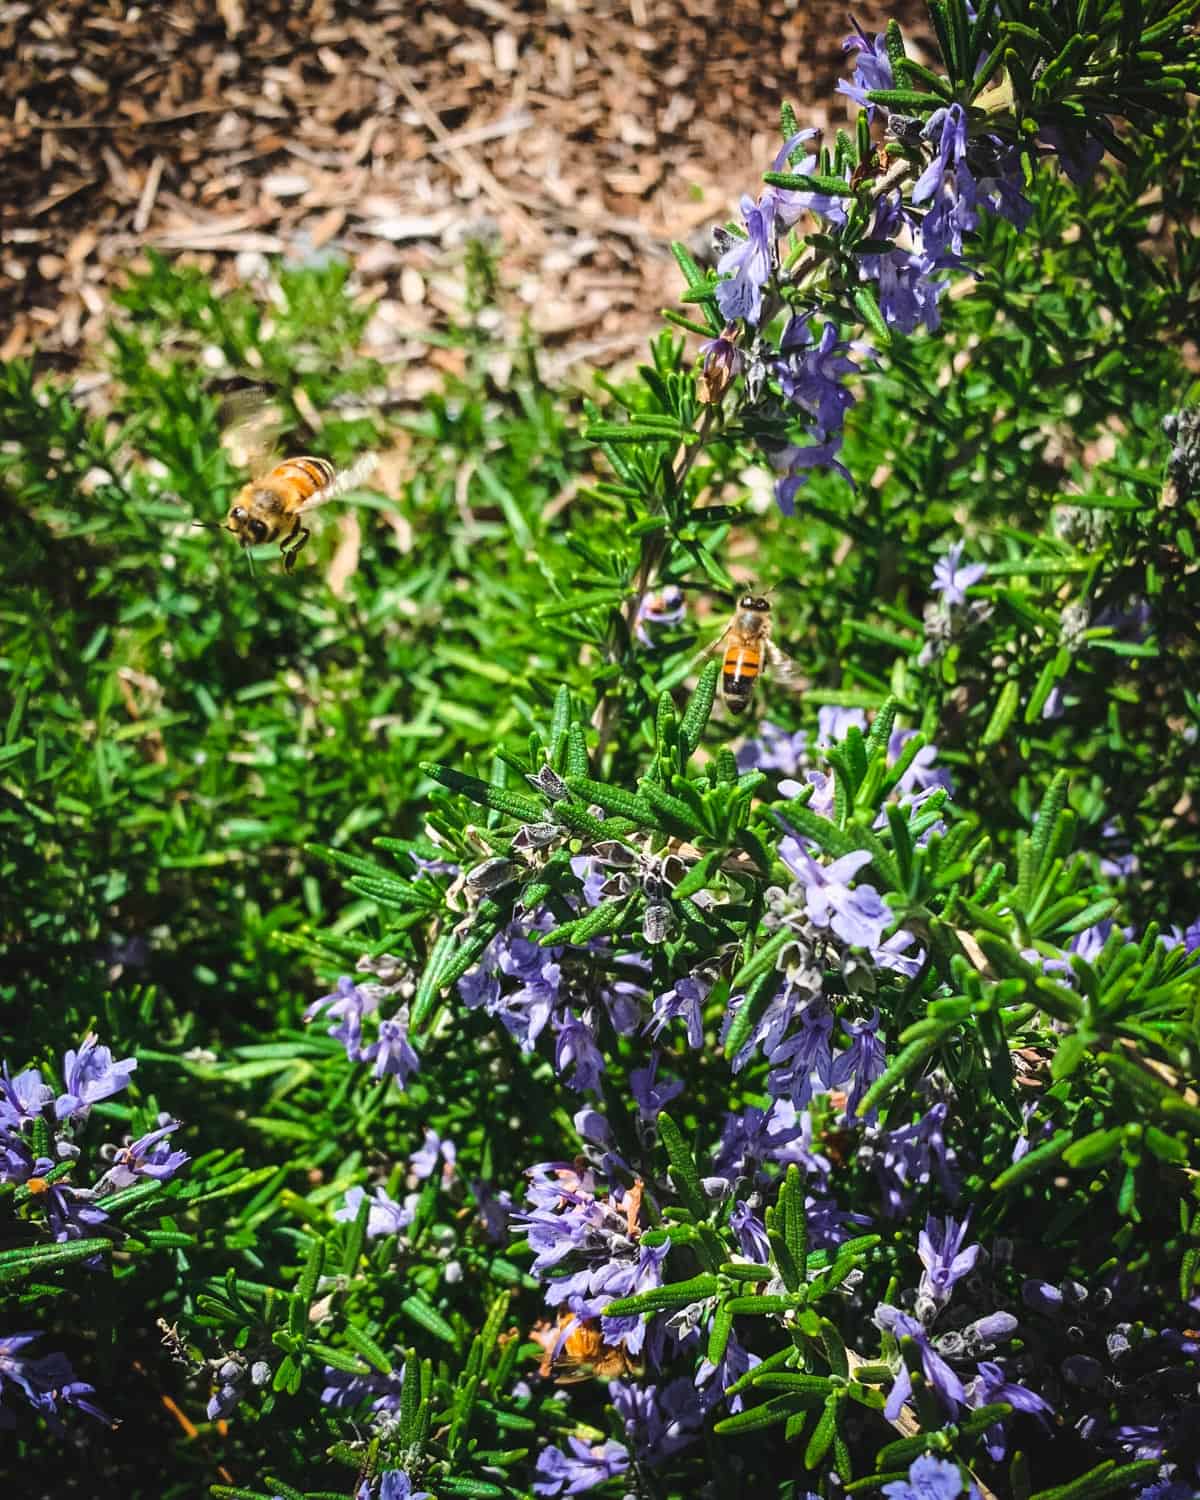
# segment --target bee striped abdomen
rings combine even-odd
[[[307,456],[287,460],[275,467],[267,477],[265,483],[269,484],[274,481],[292,488],[296,501],[302,503],[332,482],[335,472],[334,465],[327,460]]]
[[[735,713],[743,712],[749,704],[754,682],[760,673],[762,664],[762,655],[757,645],[745,642],[731,642],[727,648],[723,659],[722,686],[723,696],[729,709]]]

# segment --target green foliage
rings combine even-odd
[[[785,516],[771,507],[761,454],[793,436],[756,398],[722,400],[685,335],[722,333],[715,278],[677,246],[685,306],[629,379],[599,379],[582,415],[543,384],[527,343],[498,385],[483,310],[502,288],[484,251],[470,249],[461,373],[416,409],[394,409],[386,370],[359,353],[370,315],[344,265],[280,272],[270,298],[215,295],[201,275],[158,259],[128,278],[96,397],[18,361],[0,371],[6,711],[0,750],[1,1032],[10,1071],[39,1067],[52,1097],[71,1087],[65,1052],[93,1029],[138,1071],[90,1107],[40,1105],[16,1130],[30,1161],[4,1167],[1,1334],[38,1327],[125,1424],[96,1442],[96,1493],[312,1497],[377,1489],[392,1469],[434,1495],[526,1498],[547,1448],[621,1446],[605,1492],[670,1497],[787,1480],[781,1494],[873,1491],[928,1454],[1015,1496],[1103,1496],[1151,1482],[1155,1463],[1076,1448],[1070,1424],[1132,1422],[1121,1380],[1093,1399],[1059,1380],[1063,1432],[1014,1414],[1013,1392],[947,1406],[919,1319],[940,1315],[920,1226],[953,1212],[987,1251],[967,1292],[1022,1324],[1006,1358],[1032,1391],[1051,1390],[1062,1356],[1022,1281],[1141,1297],[1122,1329],[1148,1376],[1200,1287],[1197,966],[1178,930],[1194,921],[1200,844],[1189,780],[1195,757],[1200,498],[1165,482],[1162,417],[1197,395],[1180,330],[1196,325],[1200,142],[1179,98],[1196,75],[1186,7],[935,3],[929,8],[944,73],[907,58],[897,29],[886,38],[897,87],[872,97],[924,119],[954,99],[1011,128],[1030,165],[1031,222],[1020,232],[986,213],[936,335],[898,334],[851,257],[870,255],[872,135],[865,120],[799,173],[796,150],[767,183],[846,200],[845,223],[788,244],[793,266],[825,267],[824,314],[874,335],[840,453],[857,484],[815,471]],[[263,547],[252,574],[212,527],[246,478],[219,442],[221,396],[253,381],[280,404],[288,451],[383,458],[372,485],[324,513],[294,577]],[[687,1443],[655,1449],[628,1404],[654,1384],[635,1351],[602,1365],[580,1329],[538,1327],[579,1243],[550,1272],[514,1209],[561,1217],[579,1202],[639,1266],[602,1312],[632,1322],[701,1411]],[[767,656],[748,719],[728,711],[714,644],[745,587],[767,590],[790,670]],[[1123,138],[1094,126],[1122,163],[1081,189],[1032,164],[1038,122],[1076,131],[1099,111],[1135,122]],[[86,1191],[165,1112],[180,1119],[186,1170]],[[953,542],[986,568],[960,603],[935,602],[931,567]],[[816,1069],[786,1080],[798,1012],[826,1029]],[[16,1463],[71,1465],[22,1407]],[[624,1384],[558,1385],[563,1360]],[[93,1205],[100,1217],[60,1234],[62,1201]],[[316,989],[348,974],[317,1021],[303,1021]],[[888,162],[912,176],[922,148],[896,140]],[[776,322],[813,290],[779,285]],[[1104,1351],[1097,1296],[1078,1322]]]

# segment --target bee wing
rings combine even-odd
[[[266,388],[256,387],[232,393],[222,400],[219,410],[219,420],[222,431],[222,443],[236,464],[256,474],[261,474],[270,468],[280,452],[283,416]]]
[[[797,685],[800,674],[800,669],[797,663],[780,650],[774,643],[769,640],[765,644],[765,657],[771,671],[772,679],[783,685]]]
[[[378,462],[378,456],[374,453],[367,453],[346,468],[337,472],[329,483],[315,493],[297,509],[296,514],[303,514],[340,497],[362,484],[374,470]]]

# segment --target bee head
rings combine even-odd
[[[739,608],[743,610],[759,613],[770,613],[770,604],[765,597],[748,594],[741,598]]]
[[[260,544],[268,538],[268,528],[262,520],[250,514],[244,506],[234,505],[229,512],[227,529],[238,537],[243,546]]]

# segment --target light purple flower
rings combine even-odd
[[[869,39],[856,21],[852,21],[856,31],[842,41],[842,52],[855,54],[855,71],[852,81],[838,80],[837,91],[849,97],[865,110],[869,121],[873,120],[880,106],[868,100],[867,92],[878,90],[891,90],[896,86],[884,34]]]
[[[651,1019],[646,1024],[646,1030],[656,1041],[671,1022],[678,1019],[685,1022],[688,1045],[693,1049],[699,1049],[703,1044],[703,1005],[711,987],[709,981],[695,974],[689,974],[678,979],[672,989],[657,997],[653,1003]]]
[[[847,708],[827,703],[818,709],[817,746],[822,748],[843,741],[851,728],[857,728],[865,735],[868,727],[865,712],[860,708]]]
[[[959,1193],[956,1157],[944,1137],[948,1107],[944,1102],[934,1105],[918,1122],[886,1132],[866,1131],[862,1147],[875,1171],[881,1187],[885,1217],[899,1217],[907,1212],[917,1191],[935,1178],[950,1202],[956,1201]]]
[[[363,1376],[325,1366],[323,1372],[325,1383],[320,1395],[321,1401],[339,1411],[350,1411],[370,1399],[373,1412],[378,1413],[399,1411],[403,1386],[403,1368],[385,1375],[374,1370]]]
[[[684,1083],[678,1079],[655,1081],[660,1055],[657,1050],[652,1053],[649,1066],[633,1069],[630,1074],[630,1089],[638,1108],[639,1119],[645,1122],[652,1122],[667,1105],[684,1090]]]
[[[966,1392],[961,1380],[933,1346],[924,1328],[916,1319],[893,1306],[885,1303],[877,1305],[873,1320],[878,1327],[893,1334],[897,1341],[904,1337],[912,1338],[920,1352],[923,1373],[930,1389],[939,1397],[952,1419],[966,1402]],[[911,1377],[902,1359],[884,1409],[885,1418],[890,1422],[895,1419],[912,1392]]]
[[[629,1465],[629,1454],[625,1446],[612,1439],[592,1447],[580,1438],[571,1435],[568,1439],[569,1454],[554,1447],[546,1447],[538,1456],[536,1471],[540,1477],[531,1485],[535,1494],[549,1496],[579,1494],[625,1472]]]
[[[68,1050],[65,1055],[63,1069],[66,1091],[55,1102],[56,1119],[85,1119],[92,1105],[110,1097],[127,1087],[130,1075],[137,1067],[137,1059],[130,1058],[115,1063],[110,1048],[99,1044],[95,1033],[86,1036],[78,1051]]]
[[[965,544],[960,541],[952,544],[945,557],[935,564],[932,590],[943,593],[947,605],[962,605],[965,601],[965,591],[985,575],[988,566],[984,563],[959,566]]]
[[[372,1192],[366,1227],[366,1238],[371,1239],[387,1234],[398,1234],[411,1223],[415,1209],[405,1204],[401,1204],[392,1199],[380,1184]],[[366,1195],[362,1186],[354,1186],[346,1191],[343,1207],[333,1212],[334,1219],[341,1222],[352,1222],[357,1218],[360,1205]]]
[[[378,1500],[435,1500],[430,1492],[413,1490],[411,1479],[404,1469],[391,1469],[381,1473]]]
[[[762,291],[774,270],[777,234],[795,222],[805,208],[816,207],[815,195],[790,192],[767,187],[756,202],[748,196],[743,196],[740,207],[747,238],[734,240],[725,250],[718,263],[718,274],[729,279],[719,282],[715,290],[716,302],[727,323],[740,319],[756,326],[761,316],[763,303]],[[782,146],[773,163],[773,170],[781,171],[789,157],[800,143],[816,134],[813,128],[798,133]],[[807,158],[797,170],[810,175],[815,165],[815,158]]]
[[[362,1023],[364,1016],[375,1011],[378,1007],[383,991],[381,986],[365,984],[360,986],[349,976],[343,976],[338,980],[335,992],[320,998],[307,1007],[303,1015],[304,1022],[310,1022],[323,1011],[327,1011],[327,1019],[333,1019],[336,1024],[327,1028],[328,1034],[342,1044],[350,1061],[359,1062],[364,1060],[362,1045]]]
[[[871,861],[870,852],[863,850],[853,851],[825,867],[813,859],[798,838],[790,834],[780,842],[779,855],[805,887],[809,920],[818,928],[828,927],[847,944],[868,948],[878,947],[893,915],[873,886],[849,886],[850,878]]]
[[[803,729],[791,734],[766,720],[760,725],[758,738],[746,740],[736,753],[738,771],[743,772],[752,770],[779,771],[790,777],[795,777],[805,766],[805,747],[807,736]]]
[[[768,1056],[772,1070],[767,1079],[767,1089],[776,1100],[786,1099],[797,1109],[803,1109],[813,1097],[816,1085],[827,1091],[831,1083],[833,1014],[826,1001],[818,997],[801,1007],[796,1013],[800,1026],[799,1031],[777,1041],[769,1033],[764,1039],[764,1050]]]
[[[403,1090],[411,1077],[419,1069],[420,1059],[408,1040],[409,1008],[402,1005],[392,1019],[380,1021],[377,1039],[361,1049],[361,1061],[374,1062],[373,1075],[378,1079],[395,1075],[399,1087]]]
[[[920,1284],[920,1294],[931,1301],[935,1307],[941,1307],[949,1300],[955,1283],[974,1269],[982,1248],[977,1244],[963,1248],[969,1217],[958,1224],[950,1215],[946,1215],[940,1225],[933,1216],[928,1216],[918,1239],[918,1253],[924,1269]]]
[[[883,1040],[879,1033],[880,1016],[877,1008],[870,1018],[860,1023],[842,1020],[840,1024],[843,1032],[851,1039],[850,1047],[834,1055],[830,1072],[830,1083],[833,1087],[844,1088],[850,1084],[845,1112],[850,1119],[857,1115],[859,1103],[872,1083],[884,1073],[886,1066],[886,1054]]]
[[[605,1060],[593,1030],[586,1020],[578,1017],[568,1009],[563,1020],[554,1022],[558,1035],[555,1052],[555,1069],[571,1089],[580,1092],[600,1092],[602,1074],[605,1070]],[[574,1077],[566,1077],[567,1070],[573,1067]]]
[[[18,1131],[41,1115],[43,1110],[53,1097],[53,1090],[42,1081],[40,1070],[31,1067],[11,1079],[7,1062],[5,1062],[0,1077],[0,1129]]]
[[[439,1156],[443,1164],[443,1180],[448,1180],[452,1176],[457,1154],[455,1143],[450,1138],[442,1138],[433,1129],[426,1127],[423,1133],[423,1144],[409,1156],[409,1166],[418,1179],[424,1180],[432,1176],[437,1167]]]
[[[729,1223],[742,1252],[749,1259],[766,1265],[770,1259],[770,1245],[764,1223],[745,1203],[739,1199],[730,1215]]]
[[[781,358],[774,363],[782,394],[806,413],[826,433],[839,431],[855,399],[844,384],[846,377],[858,374],[858,366],[844,354],[850,347],[850,343],[838,339],[837,327],[827,321],[817,341],[809,326],[810,314],[790,317],[780,340]]]
[[[627,1436],[640,1457],[649,1467],[656,1467],[670,1457],[695,1442],[702,1430],[706,1408],[706,1403],[686,1376],[681,1376],[660,1389],[657,1385],[615,1381],[609,1385],[610,1399],[624,1422]]]
[[[1053,1408],[1040,1396],[1019,1384],[1008,1380],[1001,1366],[994,1362],[985,1361],[978,1364],[978,1375],[968,1388],[968,1403],[974,1408],[1005,1401],[1017,1411],[1037,1417],[1043,1427],[1049,1429],[1048,1417],[1053,1414]],[[988,1428],[984,1436],[984,1443],[992,1460],[999,1463],[1006,1455],[1006,1441],[1003,1420]]]
[[[795,498],[798,490],[807,483],[809,471],[814,468],[829,468],[842,475],[854,488],[853,479],[849,470],[836,458],[842,447],[843,435],[840,430],[830,434],[814,426],[808,434],[813,441],[808,445],[788,444],[768,453],[772,466],[784,475],[776,483],[775,491],[776,501],[782,514],[789,516],[795,515]]]
[[[113,1425],[112,1418],[90,1399],[95,1393],[93,1385],[76,1380],[70,1361],[64,1354],[57,1352],[34,1358],[22,1352],[26,1346],[44,1335],[35,1331],[0,1336],[0,1430],[13,1427],[17,1419],[4,1402],[7,1391],[14,1390],[59,1434],[64,1430],[59,1417],[60,1404],[77,1407],[107,1425]]]
[[[172,1121],[118,1149],[111,1165],[97,1186],[97,1192],[101,1189],[123,1189],[143,1178],[166,1181],[191,1159],[187,1152],[172,1149],[167,1137],[179,1128],[179,1121]]]
[[[958,1465],[949,1460],[944,1460],[927,1453],[916,1458],[910,1467],[908,1478],[884,1485],[882,1492],[890,1500],[956,1500],[963,1495],[965,1487]],[[967,1494],[973,1498],[979,1493],[972,1483]]]

